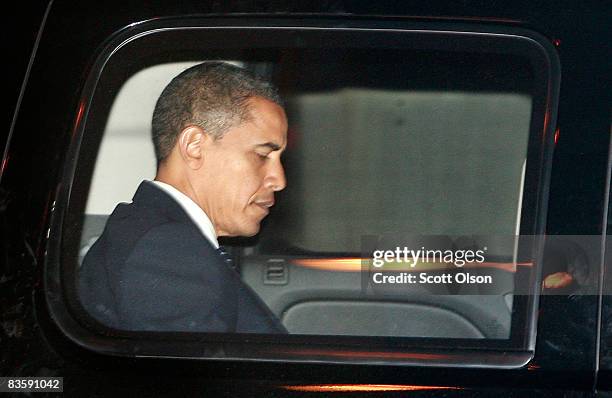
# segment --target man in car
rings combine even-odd
[[[172,80],[159,97],[153,114],[152,133],[158,166],[155,181],[142,181],[130,204],[120,203],[110,216],[103,233],[85,257],[79,279],[79,293],[84,308],[99,321],[114,328],[128,330],[218,332],[286,333],[285,328],[255,293],[243,282],[219,247],[218,237],[253,236],[259,232],[261,222],[274,204],[274,195],[287,185],[280,157],[286,146],[287,119],[276,89],[239,67],[217,62],[200,64],[186,70]]]

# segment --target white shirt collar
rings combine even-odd
[[[206,213],[189,197],[171,185],[158,181],[150,181],[168,194],[177,201],[179,205],[183,208],[188,215],[190,219],[194,222],[205,238],[207,238],[215,248],[219,248],[218,239],[213,225]]]

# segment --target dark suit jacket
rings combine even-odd
[[[120,203],[110,216],[103,233],[86,255],[79,276],[79,295],[84,308],[97,319],[108,326],[125,330],[262,333],[286,333],[286,329],[255,293],[242,282],[237,272],[228,266],[176,201],[153,184],[145,181],[139,186],[131,204]]]

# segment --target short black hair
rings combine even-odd
[[[248,99],[252,97],[261,97],[283,106],[282,101],[276,88],[270,83],[255,76],[246,69],[224,62],[205,62],[189,68],[178,75],[166,86],[156,103],[152,121],[152,137],[158,165],[170,154],[181,131],[190,124],[199,126],[216,139],[220,139],[230,128],[249,120],[250,114]]]

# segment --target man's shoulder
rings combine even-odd
[[[143,272],[150,274],[157,273],[167,275],[171,274],[175,281],[187,278],[200,277],[203,272],[212,272],[216,275],[215,271],[221,268],[221,263],[215,250],[199,233],[196,228],[188,224],[173,222],[167,222],[153,227],[134,240],[123,261],[117,265],[122,275],[133,273],[139,274]],[[201,267],[205,262],[208,267]]]
[[[132,234],[140,235],[144,233],[153,227],[176,221],[183,221],[180,210],[174,200],[149,181],[143,181],[138,188],[131,203],[119,203],[108,217],[104,233],[114,233],[124,231],[128,231]]]
[[[134,211],[130,212],[123,212],[114,217],[110,216],[105,229],[99,240],[105,243],[106,249],[111,251],[115,248],[126,247],[127,252],[131,252],[137,247],[150,247],[152,251],[181,252],[188,249],[193,250],[200,248],[206,252],[214,252],[214,248],[202,236],[196,226],[188,222],[182,222],[170,219],[154,212],[144,211]]]
[[[137,245],[155,246],[151,249],[165,248],[173,252],[200,247],[207,253],[214,252],[215,248],[202,237],[201,232],[176,201],[150,181],[145,181],[140,184],[131,203],[122,203],[118,204],[108,218],[102,234],[86,258],[97,257],[102,254],[108,258],[125,260]]]
[[[152,229],[168,223],[174,223],[162,213],[153,208],[144,207],[133,203],[120,203],[109,216],[102,234],[100,240],[110,240],[135,241]]]
[[[152,225],[138,237],[138,244],[147,243],[157,245],[156,249],[168,248],[170,250],[181,251],[187,249],[194,250],[194,247],[201,247],[208,250],[206,251],[214,252],[214,248],[207,241],[193,224],[168,220],[162,223]]]

